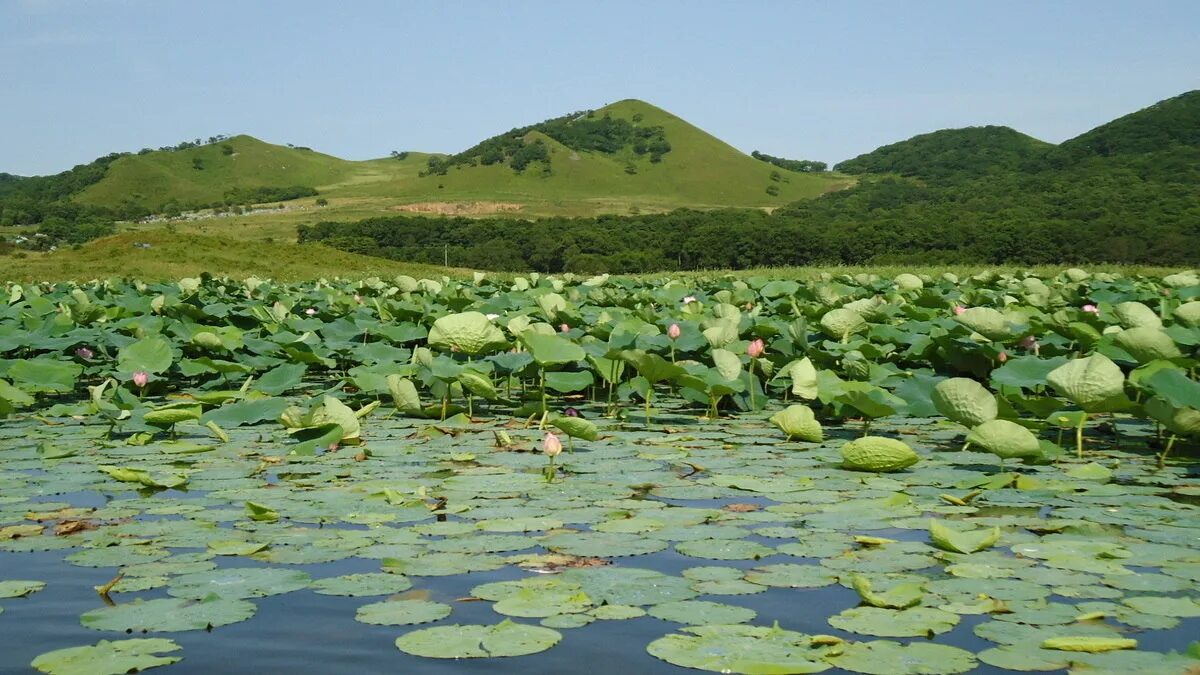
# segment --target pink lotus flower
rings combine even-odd
[[[132,378],[133,383],[140,388],[147,386],[149,379],[149,373],[143,370],[140,370],[133,373]]]
[[[85,360],[91,360],[94,356],[94,352],[89,348],[85,346],[81,346],[75,350],[75,355],[79,358]]]
[[[1093,304],[1086,304],[1081,308],[1084,313],[1091,313],[1097,315],[1099,314],[1099,310],[1097,306]]]
[[[747,353],[753,360],[758,358],[765,352],[765,345],[762,339],[755,339],[747,346]]]
[[[317,310],[314,308],[309,307],[311,308],[309,308],[305,310],[305,314],[309,316],[314,316],[317,314]]]
[[[997,361],[1001,363],[1005,363],[1008,359],[1007,352],[1001,351],[997,356]]]
[[[674,323],[670,325],[667,331],[668,337],[672,340],[678,339],[681,335],[681,329],[678,324]]]
[[[560,454],[562,450],[562,443],[558,436],[552,432],[548,432],[543,441],[542,448],[544,453],[550,457],[554,457]]]
[[[566,333],[570,331],[570,327],[568,324],[564,323],[562,324],[561,324],[559,328],[561,333]]]
[[[954,312],[956,315],[960,315],[967,310],[966,309],[965,307],[960,305],[956,305],[954,308]]]

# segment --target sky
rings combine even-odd
[[[553,2],[231,0],[0,0],[0,171],[25,175],[54,173],[114,151],[133,151],[211,135],[247,133],[271,142],[302,145],[352,160],[386,156],[390,150],[458,151],[508,129],[627,98],[646,99],[747,152],[834,163],[902,139],[941,128],[1003,124],[1054,143],[1166,98],[1200,87],[1200,1],[853,0],[846,2],[740,0]]]

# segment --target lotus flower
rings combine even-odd
[[[561,324],[559,328],[561,333],[566,333],[570,331],[570,327],[568,324],[564,323],[562,324]]]
[[[668,337],[672,340],[677,340],[681,335],[681,329],[679,325],[675,323],[670,325],[667,331]]]
[[[695,302],[697,302],[697,298],[694,296],[687,296],[682,299],[682,303],[685,305]]]
[[[567,407],[564,411],[564,416],[568,417],[581,418],[582,416],[579,410],[573,407]]]
[[[1099,314],[1099,310],[1097,306],[1093,304],[1086,304],[1081,308],[1083,312],[1097,315]]]
[[[149,373],[143,370],[139,370],[133,373],[132,378],[133,383],[140,388],[147,386],[149,379]]]
[[[1008,359],[1007,351],[1001,351],[997,356],[997,361],[1001,363],[1005,363]]]
[[[362,296],[356,293],[353,296],[354,301],[358,304],[362,304],[363,302]]]
[[[1039,344],[1035,336],[1030,335],[1022,339],[1019,344],[1023,348],[1027,350],[1037,352],[1039,347]]]
[[[85,360],[91,360],[94,356],[94,352],[89,348],[85,346],[81,346],[75,350],[75,355],[79,358]]]
[[[960,305],[956,305],[954,308],[954,314],[959,315],[966,311],[965,307]]]
[[[554,457],[560,454],[562,450],[562,443],[558,436],[552,432],[548,432],[543,440],[542,447],[544,453],[550,457]]]
[[[311,307],[305,310],[305,314],[309,316],[314,316],[317,314],[317,310]]]
[[[747,353],[753,360],[758,358],[765,352],[765,345],[762,339],[755,339],[747,346]]]
[[[496,313],[489,313],[485,315],[488,320],[493,321],[499,318],[500,315]]]

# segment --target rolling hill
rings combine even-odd
[[[338,218],[344,207],[353,207],[353,217],[417,204],[409,210],[439,212],[439,205],[462,202],[475,204],[477,212],[518,210],[532,215],[551,214],[584,215],[679,208],[755,207],[772,208],[848,186],[854,179],[827,173],[801,174],[777,171],[672,114],[632,98],[595,110],[542,122],[488,139],[457,155],[406,153],[403,159],[389,158],[353,162],[307,149],[275,145],[244,135],[187,149],[124,155],[111,162],[103,177],[71,196],[81,205],[112,208],[135,204],[153,211],[222,203],[235,191],[302,186],[313,188],[331,204],[324,217]],[[638,137],[618,149],[590,130],[601,127],[620,130]],[[511,152],[536,150],[537,158],[519,170],[512,163]],[[499,162],[478,150],[502,146],[511,154]],[[455,161],[442,172],[430,172],[430,162]],[[670,149],[659,154],[664,140]]]

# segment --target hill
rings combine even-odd
[[[1061,144],[1060,149],[1073,157],[1092,155],[1105,157],[1143,154],[1181,148],[1200,148],[1200,90],[1195,90],[1159,102],[1151,106],[1109,122]]]
[[[388,195],[406,203],[435,202],[493,202],[519,204],[525,212],[572,215],[627,212],[631,209],[666,210],[681,207],[776,207],[800,199],[812,198],[851,184],[853,179],[828,173],[805,175],[776,171],[676,116],[647,103],[632,99],[505,132],[454,155],[430,157],[417,179],[407,175],[377,182],[362,182],[330,194],[343,197],[376,198]]]
[[[1031,162],[1043,157],[1052,145],[1003,126],[984,126],[943,130],[916,136],[898,143],[887,145],[836,165],[836,170],[850,174],[890,174],[927,179],[939,179],[949,177],[974,177],[1023,169]]]
[[[297,186],[313,187],[324,186],[348,179],[358,172],[358,164],[306,149],[273,145],[244,134],[223,141],[175,151],[160,151],[122,156],[111,163],[102,179],[82,189],[74,198],[81,204],[115,207],[125,203],[134,203],[156,212],[201,204],[218,204],[240,191]]]

